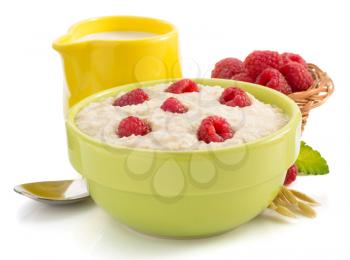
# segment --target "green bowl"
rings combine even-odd
[[[139,231],[160,236],[183,238],[210,236],[228,231],[252,219],[265,209],[275,197],[283,183],[286,171],[296,160],[299,150],[301,130],[301,114],[296,104],[288,97],[278,92],[262,86],[229,80],[213,79],[194,79],[198,83],[206,85],[227,87],[235,85],[247,91],[263,102],[279,106],[290,118],[288,124],[271,135],[246,144],[202,151],[164,151],[111,146],[90,137],[80,131],[74,123],[74,119],[77,113],[88,104],[117,94],[122,91],[127,91],[140,87],[147,87],[170,80],[153,81],[127,85],[110,89],[93,95],[83,100],[70,109],[66,122],[70,160],[75,169],[86,178],[91,196],[97,204],[123,223]]]

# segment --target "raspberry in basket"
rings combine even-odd
[[[291,87],[293,92],[305,91],[306,90],[311,86],[314,80],[310,72],[302,64],[295,62],[290,62],[280,68],[280,72],[281,72]]]
[[[278,52],[270,51],[255,51],[253,52],[247,56],[244,62],[245,69],[247,70],[249,75],[255,80],[256,78],[264,69],[269,68],[273,68],[278,69],[280,66],[280,56]]]
[[[162,110],[174,113],[184,113],[188,111],[188,108],[182,104],[179,100],[173,97],[169,97],[171,98],[166,99],[163,103],[161,107]]]
[[[113,106],[118,106],[123,107],[123,106],[140,104],[148,100],[149,98],[147,94],[141,89],[136,89],[126,93],[114,101]]]
[[[179,94],[189,92],[199,92],[199,89],[196,83],[193,81],[189,79],[182,79],[170,85],[165,91],[168,92],[176,94]]]
[[[281,62],[281,66],[283,66],[291,62],[296,62],[301,64],[306,68],[307,68],[307,64],[306,62],[300,55],[292,53],[282,53],[280,57]]]
[[[282,74],[277,70],[272,68],[267,68],[257,77],[256,82],[258,84],[274,89],[283,93],[287,95],[292,93],[291,87],[288,84],[286,80]]]
[[[229,87],[224,90],[219,99],[219,102],[222,104],[229,106],[236,107],[236,106],[241,107],[249,106],[251,105],[251,101],[249,97],[244,90],[234,87]]]
[[[286,174],[285,180],[284,181],[284,185],[288,185],[295,181],[297,176],[298,170],[297,166],[294,163],[288,170]]]
[[[255,80],[250,76],[249,75],[247,72],[243,72],[239,73],[235,75],[230,79],[234,80],[241,81],[245,82],[254,83]]]
[[[214,69],[212,70],[211,77],[214,78],[230,79],[231,78],[235,75],[240,73],[244,71],[244,69],[243,62],[238,59],[234,58],[225,58],[216,63]]]
[[[120,137],[127,137],[133,135],[140,135],[142,136],[147,134],[151,132],[151,128],[149,124],[145,121],[137,117],[131,116],[124,118],[119,124],[117,131],[117,135]]]
[[[233,137],[234,133],[231,127],[227,121],[223,118],[218,116],[208,116],[207,118],[203,119],[199,127],[197,134],[198,140],[203,141],[206,143],[215,142],[222,142]]]

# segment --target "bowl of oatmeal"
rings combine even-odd
[[[66,122],[70,162],[74,167],[87,181],[91,196],[96,203],[121,222],[139,231],[151,234],[170,237],[201,237],[222,233],[250,220],[256,216],[270,204],[283,182],[286,171],[296,160],[299,149],[301,114],[296,104],[286,96],[276,91],[253,84],[221,79],[183,79],[181,80],[165,80],[137,83],[109,89],[86,98],[70,109]]]

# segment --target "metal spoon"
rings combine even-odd
[[[85,180],[83,179],[79,179],[75,180],[71,180],[51,181],[31,183],[22,184],[14,187],[14,191],[20,194],[37,201],[49,204],[58,205],[68,204],[73,203],[79,202],[87,199],[90,197]]]

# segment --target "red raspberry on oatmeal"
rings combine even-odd
[[[171,98],[166,99],[163,103],[161,107],[162,110],[174,113],[184,113],[188,111],[188,108],[184,105],[177,99],[173,97],[169,97]]]
[[[235,87],[227,87],[222,93],[218,101],[222,104],[233,107],[244,107],[249,106],[251,105],[251,101],[249,97],[245,91],[239,88]]]
[[[133,135],[138,135],[143,136],[151,132],[151,127],[148,122],[137,117],[131,116],[124,118],[119,124],[118,128],[116,132],[119,137],[127,137]]]
[[[223,142],[228,139],[232,138],[234,134],[233,130],[229,124],[224,118],[217,116],[208,116],[208,117],[202,120],[198,130],[197,133],[198,140],[203,141],[206,143],[215,142]]]
[[[199,89],[196,83],[193,81],[189,79],[182,79],[170,85],[165,91],[168,92],[176,94],[186,93],[191,92],[199,92]]]
[[[149,98],[147,94],[141,89],[137,88],[139,89],[136,89],[126,93],[118,98],[114,101],[113,106],[119,106],[121,107],[129,105],[135,105],[140,104],[148,100],[149,100]]]

